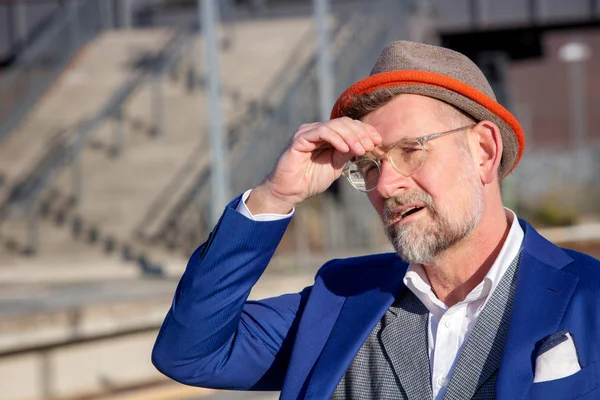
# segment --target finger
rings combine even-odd
[[[321,146],[325,143],[328,143],[341,153],[346,153],[351,152],[350,145],[345,141],[341,135],[323,124],[322,125],[303,134],[298,137],[299,144],[304,145],[304,151],[313,151]]]
[[[358,120],[350,120],[360,138],[361,142],[366,147],[368,151],[372,151],[377,145],[381,144],[381,140],[376,139],[381,139],[377,132],[376,132],[375,128]]]
[[[362,125],[369,135],[374,144],[377,146],[381,145],[383,143],[383,139],[381,135],[374,126],[364,122],[360,121],[355,121]]]
[[[379,133],[375,127],[367,123],[365,123],[359,120],[351,120],[354,125],[358,131],[362,142],[368,142],[373,143],[374,147],[381,145],[383,141],[382,137]],[[369,146],[369,151],[373,151],[372,150]]]
[[[373,149],[373,144],[370,139],[363,141],[360,136],[360,129],[348,118],[340,118],[326,122],[327,127],[340,135],[356,155],[362,155]]]
[[[338,124],[342,124],[347,129],[354,135],[355,135],[358,141],[367,152],[372,151],[376,145],[372,138],[368,128],[366,124],[364,124],[360,121],[351,119],[346,117],[344,117],[335,122]]]
[[[308,131],[314,129],[317,125],[318,127],[319,123],[304,123],[306,124],[302,124],[298,129],[297,128],[296,135],[301,134]]]

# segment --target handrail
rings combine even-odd
[[[272,166],[277,156],[289,140],[290,129],[296,129],[302,122],[318,119],[317,100],[317,77],[314,69],[314,58],[307,66],[306,73],[298,77],[269,118],[262,123],[259,129],[247,131],[243,140],[230,150],[231,170],[237,172],[232,178],[233,192],[238,193],[258,183]],[[371,7],[371,12],[361,15],[360,20],[351,22],[352,32],[341,45],[333,47],[339,49],[335,54],[337,86],[344,86],[369,72],[364,68],[369,65],[389,40],[390,32],[395,25],[394,21],[398,16],[388,12],[401,6],[397,0],[379,0],[377,4]],[[179,206],[174,209],[163,230],[167,234],[177,224],[181,243],[194,232],[202,231],[201,235],[205,235],[210,226],[199,226],[197,219],[190,216],[186,213],[206,209],[211,199],[208,178],[208,170],[198,176],[197,182],[181,200]]]
[[[7,56],[4,60],[0,60],[6,68],[7,67],[19,62],[23,58],[23,54],[27,52],[33,45],[43,39],[48,34],[50,29],[55,25],[57,20],[63,18],[65,4],[57,4],[56,1],[50,0],[44,0],[48,3],[52,3],[57,6],[55,9],[50,11],[46,16],[40,19],[33,28],[31,26],[29,31],[15,43],[11,43],[12,47],[6,52]],[[10,7],[5,7],[6,12],[10,12]]]
[[[95,117],[83,121],[75,128],[57,139],[49,151],[45,152],[42,156],[13,189],[8,198],[4,201],[0,210],[0,217],[5,218],[17,208],[21,208],[23,205],[34,203],[42,192],[54,181],[65,166],[70,165],[80,152],[90,140],[97,129],[104,121],[108,117],[114,114],[116,110],[135,90],[145,77],[135,76],[112,95]]]
[[[302,74],[294,75],[295,80],[287,86],[286,91],[278,106],[257,124],[250,128],[245,130],[244,134],[236,143],[230,143],[230,159],[234,161],[231,170],[237,173],[232,177],[233,191],[238,192],[259,182],[272,165],[273,160],[288,140],[289,136],[284,134],[291,125],[297,126],[306,120],[313,120],[317,118],[316,100],[316,53],[301,66]],[[162,227],[159,231],[166,241],[174,229],[181,232],[181,239],[188,233],[188,229],[184,227],[176,227],[183,221],[192,221],[189,228],[194,231],[206,231],[209,226],[202,226],[193,218],[186,218],[187,212],[192,209],[207,207],[207,203],[211,201],[209,179],[209,168],[199,172],[195,178],[195,182],[180,199],[164,222]],[[332,36],[334,45],[339,46],[339,42],[345,39],[339,35],[344,27],[359,33],[364,31],[368,25],[363,16],[359,15],[353,19],[345,19],[336,26]],[[300,92],[313,89],[313,95],[306,94],[298,96]],[[256,160],[264,160],[263,164],[256,166]],[[274,125],[285,125],[278,129],[274,129]],[[274,136],[272,132],[282,132],[279,136]],[[290,117],[295,121],[290,121]]]
[[[302,60],[307,57],[307,52],[312,51],[311,47],[316,47],[313,39],[314,33],[309,29],[296,44],[290,56],[272,79],[260,97],[264,103],[256,107],[252,107],[228,126],[228,136],[229,148],[233,147],[249,133],[259,129],[261,123],[272,114],[273,108],[269,103],[277,100],[281,101],[278,97],[285,96],[285,92],[277,93],[289,88],[294,83],[293,79],[297,79],[298,74],[309,68],[308,66],[315,63],[315,56],[309,57],[307,61]],[[190,157],[176,173],[174,178],[162,191],[153,202],[134,230],[136,236],[141,239],[150,240],[156,239],[155,234],[147,232],[149,226],[156,224],[157,217],[166,214],[159,212],[166,206],[168,201],[172,199],[172,195],[188,181],[191,166],[197,163],[198,152],[193,152]],[[208,168],[208,162],[205,162],[194,180],[195,184],[187,190],[186,196],[174,206],[172,210],[167,210],[167,214],[172,214],[189,205],[186,199],[193,198],[196,192],[200,190],[207,178],[204,168]],[[344,24],[336,24],[333,32],[333,36],[337,35]],[[158,221],[167,225],[172,218],[166,217],[165,221]],[[202,142],[198,147],[199,151],[207,146]],[[223,88],[224,94],[227,94],[227,90]]]
[[[150,79],[154,79],[167,73],[176,61],[183,48],[188,44],[190,34],[178,33],[169,41],[158,60],[159,64],[152,73],[141,73],[133,77],[115,91],[99,110],[93,118],[85,120],[69,130],[56,140],[51,149],[43,154],[13,188],[8,197],[0,206],[0,220],[22,211],[26,207],[36,203],[43,191],[53,183],[63,169],[74,161],[92,138],[94,134],[105,120],[118,116],[122,107],[140,87]]]

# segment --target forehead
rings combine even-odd
[[[439,113],[440,101],[429,97],[411,94],[402,94],[395,97],[388,103],[376,110],[364,116],[362,121],[375,127],[382,136],[384,144],[389,144],[405,138],[414,138],[445,130],[447,126],[439,117]]]

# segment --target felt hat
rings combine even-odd
[[[344,108],[354,96],[364,95],[380,88],[393,88],[401,93],[420,94],[444,101],[462,110],[478,121],[488,120],[496,124],[500,129],[503,145],[503,153],[500,166],[500,174],[503,179],[516,167],[523,153],[525,142],[523,131],[517,119],[506,109],[498,103],[489,83],[480,69],[466,56],[455,51],[442,47],[407,41],[397,41],[386,46],[373,67],[370,76],[350,86],[337,100],[331,113],[331,119],[344,116]]]

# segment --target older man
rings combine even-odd
[[[554,246],[502,205],[500,183],[517,165],[524,148],[524,135],[516,119],[498,103],[482,73],[466,56],[444,48],[408,42],[394,42],[383,51],[370,76],[350,87],[336,102],[329,122],[302,125],[264,183],[231,202],[208,240],[192,256],[156,342],[152,360],[160,371],[183,383],[207,387],[252,390],[281,390],[282,399],[494,399],[600,399],[600,271],[600,263],[591,257]],[[246,301],[249,292],[266,267],[285,230],[295,206],[327,189],[343,173],[357,190],[364,191],[381,218],[396,253],[329,261],[317,274],[314,285],[300,292],[260,301]]]

